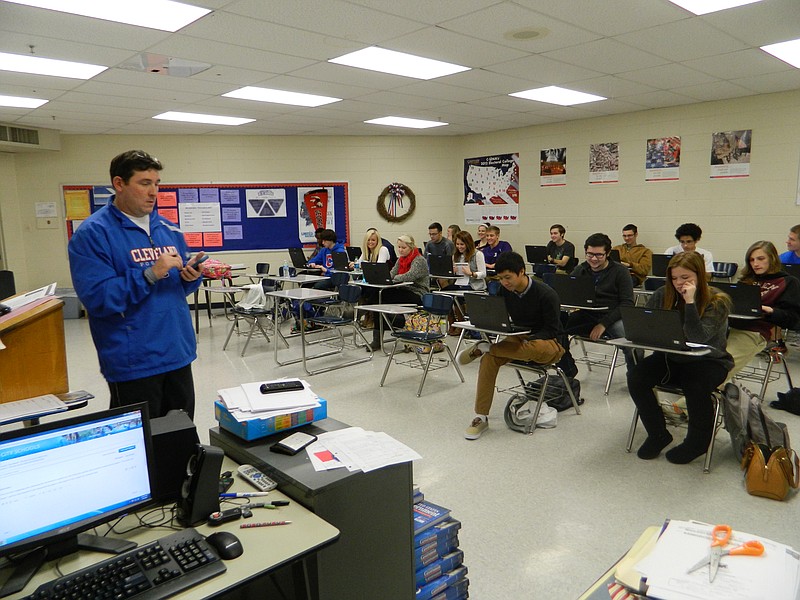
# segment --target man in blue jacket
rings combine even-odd
[[[191,363],[196,357],[196,342],[186,297],[200,287],[201,269],[193,262],[202,257],[202,252],[192,258],[179,227],[154,212],[160,179],[161,163],[143,151],[133,150],[118,155],[110,162],[111,181],[116,193],[110,202],[83,222],[71,239],[68,247],[71,275],[75,289],[88,314],[91,332],[98,354],[101,371],[109,384],[112,407],[148,401],[151,417],[162,416],[172,409],[183,409],[193,418],[195,399]]]

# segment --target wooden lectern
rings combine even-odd
[[[0,321],[0,340],[6,349],[0,349],[0,402],[8,402],[48,394],[64,393],[69,391],[63,316],[63,302],[55,298],[48,298],[44,302],[36,303],[30,308],[23,306],[9,314]]]

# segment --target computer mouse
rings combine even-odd
[[[225,531],[220,531],[212,534],[206,538],[207,543],[216,550],[220,557],[225,560],[235,559],[243,554],[243,547],[240,540],[232,533]]]

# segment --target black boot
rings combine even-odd
[[[666,453],[666,457],[668,461],[674,464],[687,464],[706,453],[713,434],[713,430],[709,433],[691,425],[691,416],[687,435],[683,442]]]
[[[667,431],[663,415],[660,410],[651,414],[643,413],[640,409],[639,417],[648,435],[647,439],[640,447],[637,452],[637,456],[641,459],[646,460],[650,460],[654,459],[660,455],[661,451],[673,441],[672,435]]]

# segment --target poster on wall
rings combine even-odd
[[[517,224],[519,213],[519,153],[507,154],[464,159],[464,211],[465,223],[470,224],[489,223],[499,225],[503,224],[510,225]]]
[[[590,144],[589,161],[589,184],[614,183],[619,183],[619,144],[615,142],[605,142],[607,143]]]
[[[299,187],[297,195],[297,208],[299,237],[303,244],[317,243],[314,233],[317,228],[323,228],[334,229],[335,217],[334,192],[333,188],[309,188]]]
[[[647,140],[646,150],[645,181],[670,181],[679,180],[680,155],[681,149],[681,136],[654,138]]]
[[[738,178],[748,177],[750,173],[750,161],[752,137],[752,129],[723,132],[716,132],[712,134],[710,159],[710,179]]]
[[[540,152],[540,186],[545,187],[566,186],[567,169],[566,167],[567,159],[567,151],[565,147],[560,148],[554,148],[542,149]]]

